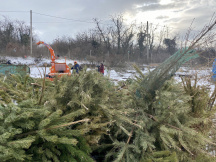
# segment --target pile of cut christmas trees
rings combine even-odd
[[[78,76],[73,76],[69,77],[65,76],[52,82],[44,79],[33,79],[28,76],[24,77],[17,75],[4,76],[0,77],[0,157],[1,161],[16,162],[14,161],[53,162],[75,161],[86,162],[97,161],[146,162],[165,161],[169,162],[188,161],[216,161],[209,151],[215,150],[214,135],[216,131],[212,121],[215,111],[214,103],[216,94],[216,90],[210,95],[208,89],[197,85],[197,78],[192,79],[188,78],[182,79],[182,83],[175,83],[172,77],[182,64],[189,60],[198,56],[192,48],[194,44],[188,48],[180,50],[172,56],[148,75],[144,76],[135,65],[135,68],[139,75],[133,80],[128,80],[126,89],[117,87],[107,78],[96,72],[83,70]],[[201,35],[198,40],[204,36]]]
[[[128,80],[125,88],[120,89],[116,86],[107,78],[96,72],[83,70],[78,76],[68,77],[63,77],[52,82],[44,79],[33,79],[28,76],[24,77],[17,75],[11,75],[7,77],[0,77],[0,157],[1,161],[39,161],[52,161],[56,162],[71,161],[89,162],[92,161],[113,161],[130,162],[147,161],[151,162],[160,161],[174,162],[181,161],[214,161],[216,160],[210,153],[210,149],[214,149],[213,135],[214,129],[212,121],[215,111],[213,104],[215,99],[215,92],[210,96],[207,88],[198,86],[196,83],[197,78],[193,84],[191,78],[183,79],[181,84],[175,83],[171,78],[174,73],[183,63],[191,58],[197,56],[192,51],[187,50],[178,52],[148,75],[144,76],[135,65],[135,68],[140,75],[133,80]]]

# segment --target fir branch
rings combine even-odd
[[[32,83],[30,84],[36,86],[40,87],[42,86],[37,83]]]
[[[135,126],[141,129],[142,129],[142,126],[137,124],[134,122],[130,122],[130,124]]]
[[[182,138],[183,137],[180,137],[178,138],[181,145],[185,150],[193,156],[194,155],[189,149],[188,147],[187,149],[187,147]]]
[[[129,135],[127,142],[124,146],[122,150],[122,151],[118,157],[115,161],[115,162],[120,161],[121,161],[125,153],[127,154],[125,155],[128,155],[127,148],[128,150],[129,143],[132,137],[134,131],[134,127],[133,127],[130,133],[130,134],[128,134],[129,132],[125,129],[122,130],[126,131],[126,134]],[[138,115],[136,113],[136,119]],[[119,127],[122,128],[124,127]]]
[[[77,121],[64,124],[55,126],[50,128],[46,128],[45,130],[55,129],[58,128],[72,125],[79,123],[86,122],[90,121],[90,119],[85,119]]]
[[[121,128],[119,129],[122,129],[124,133],[128,135],[129,137],[131,133],[129,133],[122,125],[118,126]]]
[[[133,131],[131,131],[126,144],[130,144],[129,143],[133,134],[134,129],[131,130]]]
[[[17,135],[17,137],[21,137],[32,134],[38,133],[40,131],[46,130],[50,130],[59,128],[68,126],[73,125],[78,123],[87,122],[91,119],[85,119],[77,121],[64,124],[60,125],[57,125],[49,128],[45,128],[40,130],[33,131],[22,134]]]
[[[55,129],[68,126],[73,125],[78,123],[87,122],[91,120],[89,119],[83,119],[81,120],[80,120],[73,122],[68,123],[60,125],[53,126],[53,127],[47,128],[44,130],[48,130]]]
[[[146,113],[149,117],[150,119],[154,119],[153,120],[158,122],[158,119],[152,115],[147,113]]]
[[[82,103],[80,104],[87,110],[89,110],[89,108],[88,108]]]
[[[164,124],[166,125],[177,130],[183,131],[179,128],[169,124]]]
[[[41,104],[44,92],[45,86],[46,72],[46,68],[45,66],[45,71],[43,81],[43,83],[41,95],[39,101],[39,106]]]
[[[174,128],[174,129],[183,131],[181,129],[170,124],[167,124],[167,123],[162,123],[163,124],[167,126]],[[159,122],[157,118],[150,114],[146,113],[149,116],[150,119],[153,119],[154,121]],[[161,123],[161,122],[160,122]]]
[[[214,90],[208,102],[208,109],[210,109],[211,110],[213,106],[216,99],[216,85],[214,89]]]

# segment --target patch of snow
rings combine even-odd
[[[0,57],[0,59],[7,60],[11,60],[11,63],[16,65],[20,64],[24,64],[29,66],[30,68],[30,76],[34,78],[43,78],[45,71],[45,67],[41,67],[46,63],[50,65],[51,61],[50,59],[43,58],[37,63],[35,62],[35,58],[31,57],[24,58],[20,57]],[[174,78],[177,82],[181,82],[181,80],[180,76],[193,76],[196,74],[199,79],[197,84],[201,86],[203,85],[208,86],[212,93],[215,87],[215,84],[211,82],[211,68],[208,68],[200,70],[193,70],[186,67],[181,67],[178,71],[174,77]],[[108,77],[114,81],[114,82],[127,80],[129,78],[134,78],[135,74],[136,76],[137,74],[135,70],[124,70],[124,72],[117,72],[117,71],[113,69],[109,70],[105,67],[105,71],[104,75]],[[87,61],[83,61],[77,60],[66,59],[66,63],[74,65],[74,61],[76,61],[80,64],[84,64],[88,63]],[[141,70],[143,74],[146,74],[155,69],[156,68],[151,68],[145,67],[145,68]],[[65,62],[65,58],[60,58],[55,60],[57,61],[55,62],[62,63],[60,62]],[[46,69],[46,73],[47,75],[50,71],[49,67],[48,66]],[[92,70],[93,69],[86,69],[88,70]],[[94,70],[97,70],[96,67]]]

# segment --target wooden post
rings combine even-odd
[[[149,40],[148,27],[148,20],[147,23],[147,27],[146,31],[147,37],[146,49],[147,55],[147,63],[149,63]]]

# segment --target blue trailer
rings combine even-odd
[[[8,75],[9,74],[18,74],[23,75],[30,74],[30,68],[26,65],[20,65],[4,64],[0,64],[0,74]]]

